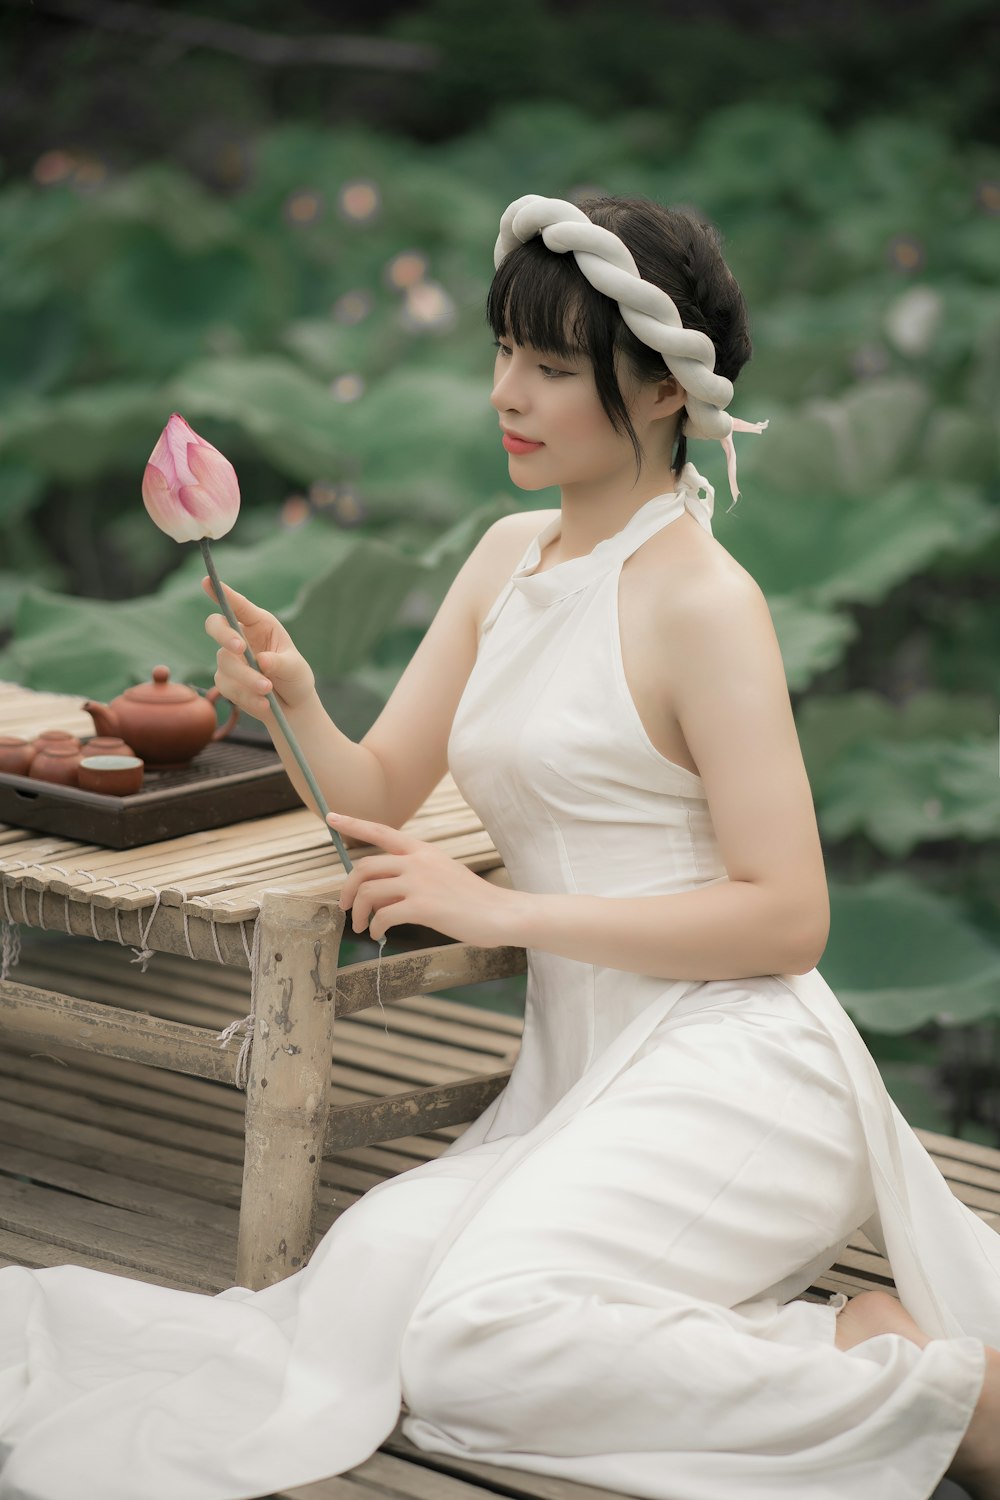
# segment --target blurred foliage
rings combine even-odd
[[[783,653],[830,873],[833,933],[821,969],[860,1026],[911,1120],[1000,1140],[976,1066],[995,1052],[1000,1004],[997,573],[1000,562],[997,397],[1000,384],[1000,151],[982,141],[957,141],[931,119],[867,113],[835,130],[816,112],[788,103],[740,102],[690,118],[671,108],[619,108],[610,119],[555,98],[499,108],[482,128],[428,145],[349,122],[333,130],[299,120],[248,135],[224,195],[175,158],[88,178],[79,155],[56,146],[0,187],[0,678],[107,700],[164,660],[178,677],[206,688],[214,675],[197,547],[181,551],[149,523],[138,496],[143,465],[170,411],[177,410],[236,463],[244,499],[238,530],[213,550],[223,577],[280,615],[316,668],[325,703],[346,732],[359,739],[387,699],[463,558],[497,515],[559,503],[554,491],[525,497],[511,486],[489,398],[492,352],[483,311],[500,211],[524,191],[571,198],[595,189],[693,206],[724,229],[726,255],[752,307],[755,356],[740,377],[734,413],[771,422],[765,437],[740,440],[741,502],[716,507],[715,534],[766,590]],[[723,495],[728,492],[719,445],[693,443],[689,455]],[[971,1060],[951,1047],[951,1035],[978,1038]]]
[[[120,169],[152,157],[173,158],[226,191],[239,179],[242,138],[293,120],[328,128],[361,122],[430,144],[467,133],[512,100],[548,99],[612,123],[622,111],[646,107],[671,120],[660,132],[663,154],[687,147],[687,131],[699,128],[720,107],[776,97],[835,131],[846,130],[873,109],[925,122],[959,141],[997,140],[996,79],[1000,70],[1000,33],[992,0],[796,0],[795,6],[772,6],[761,0],[698,0],[698,5],[666,6],[656,0],[507,0],[503,6],[471,5],[462,0],[285,0],[279,9],[271,0],[29,0],[9,0],[0,35],[0,147],[14,173],[24,173],[47,145],[85,141]],[[782,164],[811,163],[808,121],[799,142],[789,139]],[[538,141],[521,174],[544,165],[545,141]]]

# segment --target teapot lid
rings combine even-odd
[[[136,685],[126,689],[122,696],[128,700],[161,705],[185,702],[200,696],[194,688],[180,683],[169,682],[170,670],[166,665],[159,665],[153,668],[151,681]]]

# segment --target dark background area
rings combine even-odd
[[[5,175],[27,174],[38,153],[59,139],[65,148],[89,147],[116,170],[156,156],[176,159],[221,190],[238,185],[241,134],[293,119],[332,125],[355,120],[431,143],[480,125],[498,103],[533,97],[571,102],[599,117],[625,107],[664,107],[694,126],[716,108],[745,99],[771,98],[805,107],[826,124],[847,126],[863,114],[907,111],[960,139],[997,140],[1000,33],[992,0],[883,0],[879,3],[781,4],[638,0],[612,5],[571,0],[508,0],[501,6],[446,0],[415,5],[379,0],[332,4],[293,0],[279,6],[259,0],[140,4],[130,0],[6,0],[0,11],[0,152]],[[232,141],[228,184],[223,144]]]

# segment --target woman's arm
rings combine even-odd
[[[588,963],[656,977],[697,980],[743,978],[757,975],[808,972],[819,961],[820,947],[805,944],[786,908],[757,883],[724,881],[693,891],[637,898],[512,893],[524,899],[510,903],[500,944],[543,950]]]

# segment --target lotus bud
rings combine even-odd
[[[234,467],[220,451],[200,437],[179,414],[173,413],[161,434],[146,466],[141,487],[144,505],[151,518],[160,529],[178,542],[221,537],[230,531],[238,517],[240,502],[239,484]]]
[[[228,534],[239,516],[240,494],[236,471],[222,453],[199,436],[179,414],[173,412],[148,460],[141,486],[143,502],[152,521],[177,542],[198,541],[217,602],[230,627],[246,641],[246,637],[228,601],[211,554],[210,540]],[[266,695],[274,717],[296,760],[324,819],[329,810],[322,792],[272,688]],[[338,831],[326,824],[345,870],[354,868]],[[246,660],[255,671],[261,669],[247,641]],[[236,1077],[240,1085],[246,1054],[242,1049]],[[218,1039],[227,1040],[225,1031]]]

